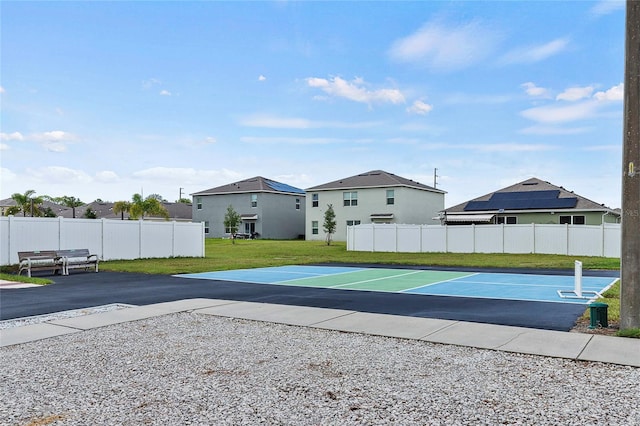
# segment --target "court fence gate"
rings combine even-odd
[[[347,227],[347,251],[398,252],[494,253],[524,254],[528,253],[590,256],[620,258],[621,248],[621,224],[605,224],[599,225],[520,224],[516,225],[454,225],[364,224]]]
[[[18,264],[18,251],[78,249],[87,249],[102,260],[118,260],[148,258],[191,257],[205,257],[204,236],[204,223],[194,223],[190,222],[98,219],[70,219],[61,217],[50,218],[2,216],[0,220],[0,265]]]

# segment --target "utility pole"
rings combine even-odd
[[[182,199],[182,192],[184,188],[180,187],[179,190],[179,196],[178,201],[179,203]]]
[[[619,329],[640,328],[640,0],[626,0],[625,62],[624,95],[623,154],[622,198],[621,261],[620,327]]]
[[[439,169],[435,168],[434,169],[434,174],[433,183],[434,181],[433,186],[435,188],[437,188],[437,176],[438,178],[437,171]]]

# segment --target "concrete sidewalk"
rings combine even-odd
[[[199,314],[278,323],[299,326],[400,338],[510,352],[588,361],[593,361],[640,367],[640,339],[635,339],[514,327],[467,322],[369,313],[345,310],[261,303],[198,298],[129,308],[56,320],[0,330],[0,347],[9,346],[131,321],[146,319],[179,312],[191,312]]]

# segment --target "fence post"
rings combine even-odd
[[[143,220],[139,218],[138,235],[138,243],[139,247],[138,251],[139,253],[138,257],[139,259],[143,258],[142,254],[143,240],[142,233],[143,235]]]
[[[394,240],[395,242],[394,252],[398,253],[398,224],[394,224],[395,236]]]
[[[171,257],[175,257],[175,243],[176,225],[176,220],[172,221],[172,244]]]
[[[475,223],[472,223],[472,239],[473,249],[473,253],[476,253],[476,227]]]
[[[533,251],[531,251],[535,254],[537,249],[536,246],[536,230],[535,223],[532,223],[531,225],[532,233],[532,237]]]
[[[371,251],[373,252],[377,251],[375,249],[376,232],[375,234],[375,225],[376,224],[372,223],[372,246]]]

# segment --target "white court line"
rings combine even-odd
[[[453,278],[447,280],[439,281],[431,283],[408,289],[402,290],[399,292],[407,292],[421,288],[429,287],[434,285],[439,284],[455,281],[461,279],[477,275],[480,273],[471,273],[468,275],[464,275],[466,276]]]
[[[311,276],[296,278],[288,280],[278,281],[275,283],[285,283],[293,281],[301,280],[310,279],[321,277],[325,277],[342,275],[349,274],[362,271],[367,270],[367,268],[360,268],[362,269],[357,269],[353,271],[348,271],[333,273],[322,274],[318,274],[315,276]],[[330,287],[322,287],[325,288],[332,288]]]
[[[347,286],[370,282],[380,281],[392,278],[396,278],[404,276],[406,276],[422,272],[424,272],[420,270],[418,271],[414,271],[402,274],[389,276],[366,280],[359,281],[348,283],[331,286],[325,287],[328,288],[337,288]],[[375,268],[370,268],[371,271]]]

